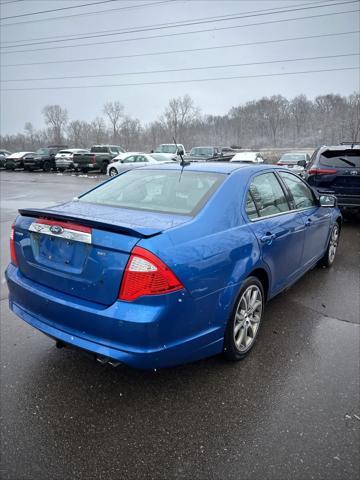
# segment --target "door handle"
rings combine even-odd
[[[266,243],[271,244],[272,242],[276,237],[276,235],[269,232],[260,238],[260,239],[262,243]]]

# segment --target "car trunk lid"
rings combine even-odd
[[[67,204],[40,210],[33,209],[21,210],[15,225],[15,250],[20,271],[23,275],[32,280],[55,290],[106,306],[111,305],[117,299],[123,274],[132,249],[141,238],[158,235],[165,229],[188,220],[188,217],[180,217],[176,220],[165,215],[146,214],[107,206],[91,205],[83,203],[71,202]]]

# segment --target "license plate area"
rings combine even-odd
[[[52,236],[45,235],[40,233],[31,233],[31,242],[33,254],[35,259],[39,264],[52,268],[66,272],[77,273],[81,273],[84,267],[85,262],[88,257],[91,246],[86,244]]]

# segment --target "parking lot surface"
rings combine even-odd
[[[360,217],[346,216],[337,257],[331,270],[315,268],[287,291],[269,302],[257,344],[252,353],[240,363],[233,364],[216,357],[185,366],[155,371],[141,371],[122,366],[114,368],[96,363],[81,352],[68,349],[56,350],[54,342],[26,324],[9,311],[3,272],[9,260],[8,247],[9,230],[18,208],[46,206],[68,200],[105,178],[100,175],[85,177],[68,174],[12,172],[1,172],[1,463],[3,479],[194,479],[354,479],[359,477],[359,336],[360,286]]]

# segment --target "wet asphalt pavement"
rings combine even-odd
[[[256,347],[244,361],[234,365],[216,357],[185,366],[157,371],[140,371],[121,366],[116,369],[96,363],[81,352],[65,349],[57,350],[52,341],[23,322],[8,310],[6,286],[3,281],[3,272],[8,260],[8,240],[9,228],[18,208],[45,206],[69,199],[93,185],[104,177],[84,178],[68,175],[16,172],[1,172],[1,455],[2,479],[222,479],[332,479],[356,479],[359,475],[360,410],[359,401],[360,222],[360,218],[346,217],[338,252],[333,269],[314,269],[289,290],[269,303]]]

